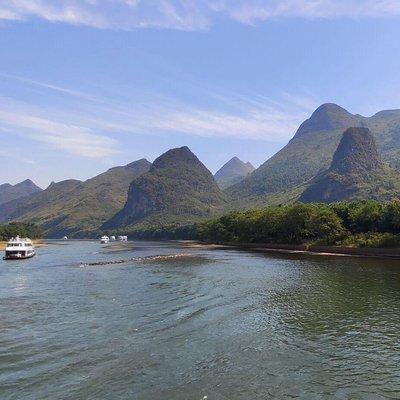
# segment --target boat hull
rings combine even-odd
[[[28,259],[34,257],[36,254],[36,252],[34,252],[26,255],[6,254],[3,258],[3,260],[19,260]]]

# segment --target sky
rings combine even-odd
[[[2,160],[0,183],[9,182],[13,184],[28,178],[45,188],[50,182],[71,178],[85,180],[116,165],[123,165],[144,157],[151,161],[170,148],[187,145],[213,173],[234,155],[259,166],[286,144],[299,126],[321,103],[334,102],[353,112],[368,116],[383,109],[400,108],[400,0],[77,0],[0,0],[0,156]]]

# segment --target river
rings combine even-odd
[[[400,261],[339,257],[257,254],[243,251],[185,247],[173,242],[142,242],[104,245],[91,241],[54,242],[37,250],[37,258],[21,261],[0,261],[0,399],[5,400],[177,399],[201,400],[270,399],[400,399]],[[93,262],[133,259],[123,264],[87,265]]]

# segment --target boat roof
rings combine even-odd
[[[8,243],[32,243],[31,239],[29,238],[21,238],[18,236],[17,235],[14,239],[14,237],[9,240]]]

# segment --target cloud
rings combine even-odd
[[[36,86],[43,88],[48,89],[75,97],[85,99],[89,99],[94,98],[93,96],[83,92],[55,85],[26,78],[8,74],[0,73],[0,78],[4,78],[31,85]]]
[[[227,11],[233,19],[239,22],[252,25],[260,21],[265,21],[270,19],[283,18],[325,19],[350,18],[354,19],[365,18],[383,18],[387,17],[400,16],[400,3],[396,0],[275,0],[270,1],[244,1],[236,7],[231,8]]]
[[[229,138],[275,142],[282,142],[291,138],[299,125],[321,103],[310,95],[306,96],[284,92],[276,98],[272,99],[264,95],[252,93],[231,93],[216,88],[198,89],[198,100],[201,104],[191,104],[182,99],[160,94],[140,93],[139,97],[131,97],[118,89],[107,89],[105,95],[87,93],[68,87],[18,76],[0,74],[0,78],[16,80],[23,85],[34,85],[40,91],[36,95],[41,97],[48,92],[52,93],[51,102],[36,102],[34,97],[30,99],[31,103],[10,97],[0,97],[0,129],[7,130],[7,134],[19,136],[41,143],[67,153],[83,157],[98,158],[110,156],[121,151],[123,143],[129,135],[168,137],[172,135],[212,138]],[[58,96],[55,102],[53,94]]]
[[[284,141],[292,137],[300,123],[310,115],[320,103],[317,99],[307,96],[292,95],[285,93],[275,100],[255,94],[248,94],[226,93],[217,90],[204,93],[202,98],[204,105],[194,105],[173,97],[157,95],[141,95],[140,99],[126,100],[123,104],[100,98],[95,103],[80,103],[80,115],[75,113],[73,117],[79,125],[90,126],[93,131],[104,131],[117,135],[122,133],[168,137],[173,134],[213,138],[230,138],[276,142]],[[117,94],[110,98],[119,98]]]
[[[84,157],[95,158],[100,158],[111,155],[117,152],[118,142],[110,137],[104,136],[97,134],[87,127],[76,125],[72,123],[66,123],[34,115],[37,111],[32,107],[4,98],[0,98],[0,128],[7,131],[7,136],[14,135],[23,137],[34,141],[41,142],[68,153]]]
[[[38,18],[55,23],[59,22],[77,25],[81,25],[104,29],[114,29],[131,30],[143,28],[190,30],[205,30],[217,21],[219,17],[229,18],[241,23],[253,25],[259,22],[280,18],[330,19],[339,18],[380,18],[400,16],[400,2],[396,0],[234,0],[86,0],[9,0],[0,5],[0,19],[7,20],[26,20],[34,18]]]
[[[182,104],[170,106],[167,102],[136,116],[129,125],[130,130],[138,133],[147,132],[162,134],[178,133],[193,136],[216,138],[230,138],[276,142],[284,141],[292,136],[301,122],[307,117],[308,113],[293,106],[289,106],[287,102],[281,106],[287,107],[287,111],[280,107],[272,107],[268,104],[255,104],[251,98],[238,100],[235,106],[219,109],[217,107],[211,108],[192,107]]]

